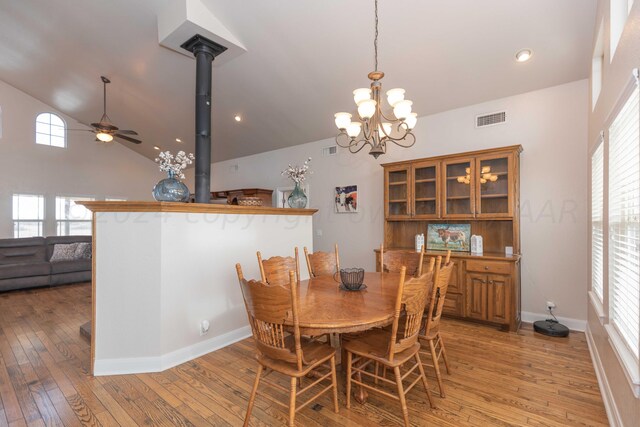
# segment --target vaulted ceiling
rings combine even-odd
[[[76,0],[54,1],[28,0],[0,0],[0,79],[86,124],[97,121],[102,113],[101,74],[110,77],[108,113],[118,127],[137,130],[144,142],[141,146],[125,145],[152,159],[157,153],[153,148],[194,150],[195,60],[158,45],[157,14],[167,0]],[[201,0],[246,48],[247,52],[213,69],[213,160],[224,160],[335,136],[333,112],[354,110],[351,90],[368,85],[367,73],[373,69],[373,0],[326,1],[312,0]],[[380,0],[379,68],[386,73],[383,88],[404,87],[419,116],[569,82],[588,77],[597,0]],[[516,63],[513,55],[522,48],[531,48],[535,55],[527,63]],[[239,123],[233,119],[237,113],[244,119]],[[92,135],[87,132],[87,143],[93,143]]]

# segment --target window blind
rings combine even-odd
[[[609,243],[608,247],[609,259],[609,282],[610,316],[611,322],[634,355],[638,358],[640,335],[640,256],[640,224],[639,220],[640,208],[640,118],[639,92],[637,85],[609,128]]]
[[[603,253],[604,244],[603,240],[604,236],[603,221],[603,201],[604,169],[603,144],[600,140],[600,144],[593,154],[591,161],[591,189],[592,241],[592,290],[598,297],[601,302],[603,301],[603,262],[604,258]]]

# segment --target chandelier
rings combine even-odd
[[[496,182],[498,179],[498,175],[492,174],[490,166],[485,166],[481,168],[480,181],[481,184],[485,184],[488,182]],[[470,184],[471,180],[471,171],[469,167],[465,169],[466,176],[461,176],[457,177],[457,183]]]
[[[405,89],[397,88],[386,91],[387,101],[393,111],[392,115],[386,115],[382,112],[381,103],[382,85],[380,81],[384,76],[384,72],[378,71],[378,1],[375,0],[375,26],[374,49],[375,66],[374,71],[369,73],[368,77],[372,82],[369,88],[360,88],[353,91],[354,100],[357,106],[359,120],[352,121],[352,114],[345,112],[335,113],[335,123],[340,132],[336,137],[336,144],[343,148],[348,148],[351,153],[358,153],[366,146],[370,146],[369,153],[376,159],[382,154],[386,153],[387,143],[391,142],[403,148],[408,148],[414,145],[416,140],[412,131],[417,121],[417,114],[412,112],[412,101],[404,99]]]

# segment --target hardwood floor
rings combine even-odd
[[[171,426],[241,426],[256,368],[253,343],[248,339],[161,373],[93,378],[88,375],[90,351],[88,342],[79,335],[79,326],[90,318],[90,284],[81,284],[48,289],[0,293],[0,426],[78,426],[82,425],[123,426],[148,425]],[[525,328],[517,334],[500,332],[488,327],[445,319],[443,333],[451,363],[452,375],[444,375],[447,398],[441,399],[436,391],[437,385],[432,370],[428,371],[437,409],[430,410],[424,393],[417,387],[408,396],[411,423],[422,426],[495,426],[518,425],[537,426],[608,425],[584,334],[574,332],[566,339],[545,338]],[[401,424],[402,416],[397,403],[371,394],[366,405],[352,404],[351,411],[344,408],[344,377],[340,376],[340,414],[332,412],[330,395],[323,396],[315,407],[304,408],[296,417],[297,426],[388,426]],[[286,425],[287,414],[258,394],[251,425],[269,426]]]

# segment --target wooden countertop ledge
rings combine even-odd
[[[163,212],[186,213],[236,214],[253,215],[278,215],[301,216],[310,216],[317,212],[317,209],[287,209],[271,207],[261,207],[230,205],[216,204],[183,203],[167,202],[132,201],[120,202],[122,201],[78,201],[77,204],[83,205],[93,212]]]

